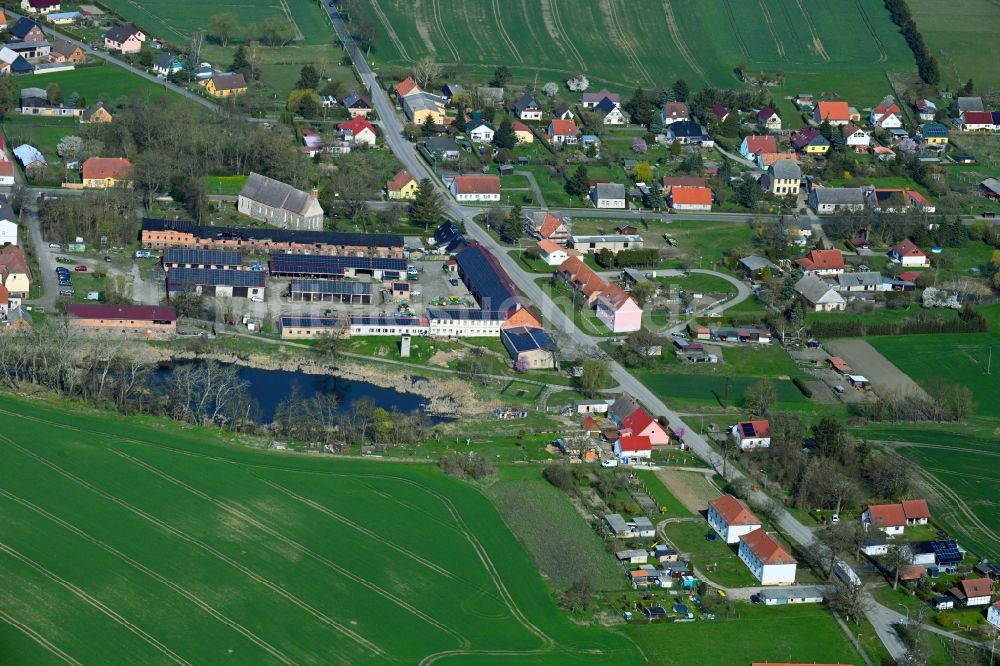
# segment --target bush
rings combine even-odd
[[[796,377],[792,379],[793,383],[800,391],[806,398],[812,398],[813,394],[812,390],[809,388],[801,378]]]

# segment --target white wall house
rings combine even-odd
[[[613,183],[598,183],[591,192],[591,200],[595,207],[601,209],[624,209],[626,206],[626,194],[624,185]]]
[[[472,141],[478,143],[491,143],[494,138],[495,132],[491,126],[485,123],[479,123],[473,125],[471,129],[467,130],[467,134]]]
[[[498,176],[488,175],[468,175],[466,176],[456,176],[451,184],[450,191],[457,201],[462,202],[480,201],[485,202],[500,202],[500,181]]]
[[[769,448],[771,439],[769,425],[769,421],[765,420],[754,420],[752,421],[740,422],[733,426],[730,430],[731,435],[735,443],[743,450],[758,448]]]
[[[1000,601],[996,601],[990,606],[987,613],[987,620],[996,630],[1000,630]]]
[[[797,561],[772,537],[762,529],[757,529],[740,537],[739,554],[740,559],[747,565],[751,572],[761,585],[789,585],[794,584]]]
[[[729,544],[737,543],[742,536],[760,528],[762,524],[745,503],[731,495],[727,494],[709,502],[707,517],[709,523],[716,532]]]
[[[8,244],[17,245],[18,241],[18,225],[13,221],[9,219],[0,219],[0,246]],[[0,208],[0,212],[2,212],[3,208]]]

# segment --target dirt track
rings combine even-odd
[[[720,492],[712,483],[706,473],[665,469],[660,469],[655,473],[668,489],[687,509],[696,514],[706,510],[708,501],[719,496]]]
[[[876,392],[882,395],[911,395],[916,394],[925,395],[923,389],[907,375],[900,370],[867,342],[860,339],[841,339],[824,343],[825,348],[832,354],[842,357],[848,364],[854,373],[863,375],[868,378]]]

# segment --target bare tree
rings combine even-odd
[[[193,32],[190,37],[188,45],[188,49],[189,63],[192,68],[197,67],[201,60],[201,53],[204,45],[205,31],[200,29]]]
[[[422,88],[424,88],[435,79],[441,76],[442,70],[442,66],[434,61],[432,57],[428,55],[420,59],[414,63],[412,72],[415,82]]]
[[[864,610],[864,600],[863,587],[837,580],[834,589],[827,597],[827,602],[834,611],[841,613],[850,621],[853,617],[855,623],[859,622],[860,616]]]
[[[880,563],[887,571],[892,572],[893,578],[893,589],[897,589],[900,576],[903,570],[911,564],[913,560],[913,554],[907,543],[894,541],[889,545],[887,553],[879,558]]]

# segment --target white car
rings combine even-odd
[[[265,300],[260,296],[254,295],[256,296],[252,296],[248,299],[252,302],[257,303],[261,303]]]
[[[602,461],[601,465],[606,468],[610,468],[617,467],[620,462],[616,459],[609,459]]]

